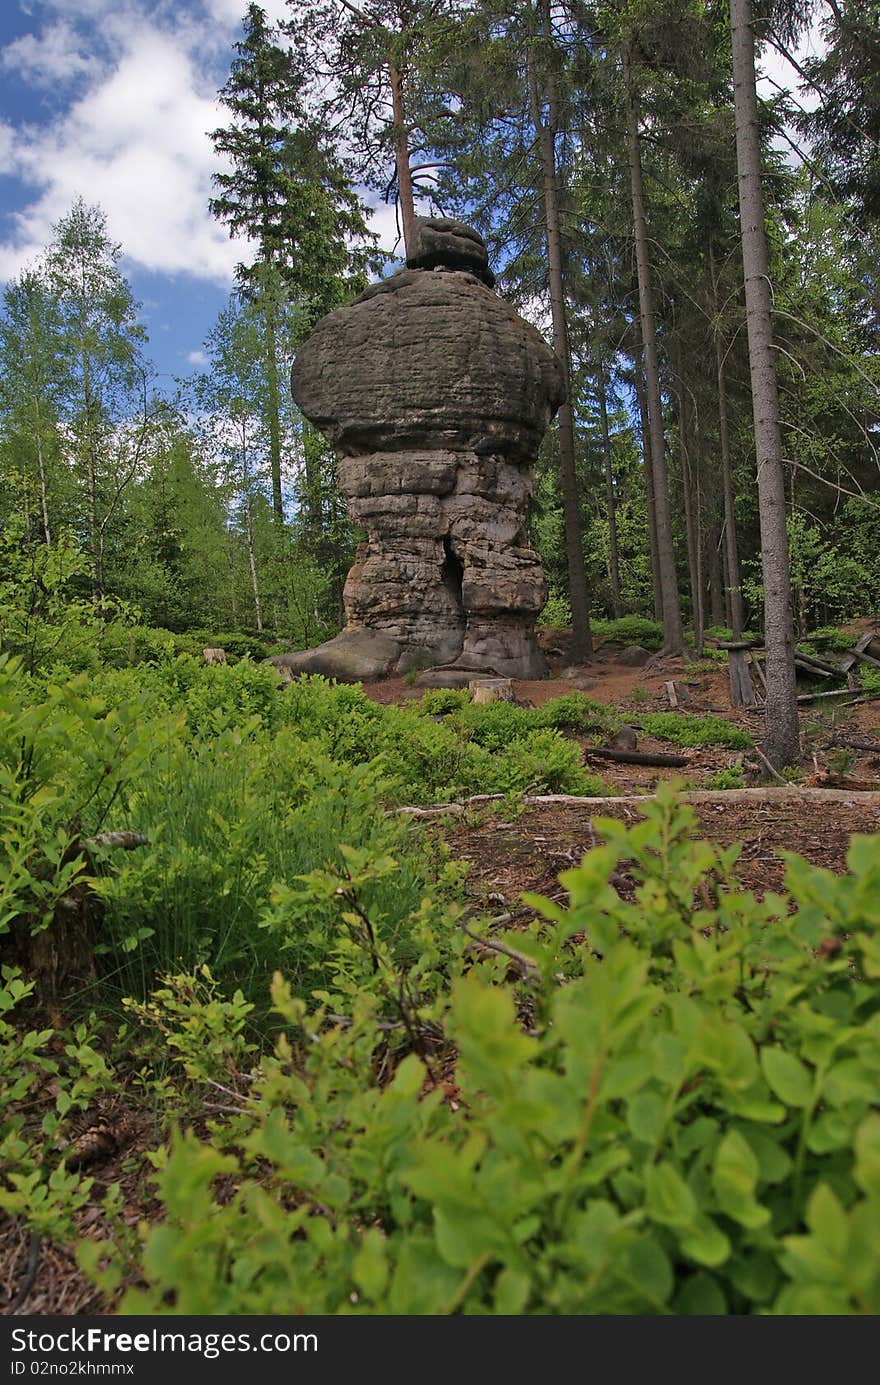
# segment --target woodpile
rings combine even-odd
[[[846,679],[847,687],[831,690],[807,692],[798,696],[798,702],[804,704],[824,700],[860,696],[852,673],[858,664],[866,664],[880,669],[880,632],[870,631],[862,635],[840,659],[822,658],[796,649],[794,657],[796,671],[811,679]],[[716,646],[727,651],[730,677],[731,697],[733,706],[761,707],[766,700],[767,683],[763,661],[766,652],[749,641],[719,641]],[[667,685],[670,704],[675,707],[674,691]],[[872,695],[866,694],[863,699],[868,701]]]

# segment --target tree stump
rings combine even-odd
[[[514,703],[514,693],[512,680],[503,678],[471,679],[468,684],[468,688],[472,695],[473,702],[478,705],[496,702]]]

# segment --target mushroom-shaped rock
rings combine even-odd
[[[340,458],[339,481],[353,519],[367,533],[344,587],[347,626],[334,644],[365,630],[385,636],[401,649],[392,671],[438,663],[504,677],[541,677],[547,668],[534,636],[534,622],[547,597],[540,557],[527,546],[525,524],[533,483],[533,464],[540,442],[565,393],[559,362],[540,334],[491,289],[484,244],[475,231],[451,220],[418,218],[408,268],[370,287],[357,301],[322,318],[299,352],[292,373],[293,394],[303,413],[331,442]],[[308,653],[297,656],[297,670],[308,671]]]

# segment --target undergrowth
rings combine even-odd
[[[257,1062],[234,1039],[241,1002],[224,1001],[208,977],[170,976],[134,1016],[176,1056],[185,1088],[222,1074],[231,1110],[217,1115],[207,1136],[184,1128],[153,1155],[160,1214],[137,1231],[116,1215],[110,1240],[80,1241],[79,1262],[121,1313],[218,1314],[873,1314],[880,1310],[880,988],[880,850],[877,837],[853,838],[843,878],[789,855],[784,894],[758,900],[736,882],[736,852],[691,839],[696,817],[663,788],[637,826],[599,820],[599,844],[561,878],[568,903],[528,897],[539,919],[524,931],[493,934],[508,955],[464,952],[461,929],[443,950],[426,929],[412,957],[403,965],[377,933],[363,888],[383,864],[360,857],[343,888],[339,871],[317,872],[308,883],[315,910],[335,896],[341,925],[332,978],[310,1001],[294,995],[281,967],[271,997],[282,1033]],[[30,1224],[52,1225],[31,1184],[12,1178],[3,1205]],[[47,1187],[60,1164],[50,1142],[38,1178],[51,1207],[62,1194]],[[225,1048],[216,1039],[225,1004],[232,1038]],[[623,868],[636,887],[622,896],[612,882]]]

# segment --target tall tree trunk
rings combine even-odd
[[[644,350],[648,420],[651,443],[658,564],[661,586],[664,653],[681,654],[685,647],[678,591],[669,499],[669,488],[664,439],[653,295],[644,202],[641,157],[636,111],[633,99],[629,61],[624,55],[624,76],[632,205],[642,336]]]
[[[301,415],[301,440],[303,460],[303,475],[305,486],[303,498],[310,534],[310,540],[313,546],[319,544],[324,531],[324,513],[322,499],[322,486],[320,466],[321,437],[305,417]]]
[[[245,429],[246,425],[242,423],[242,439],[241,443],[242,463],[242,487],[244,506],[246,545],[254,604],[256,627],[261,634],[263,630],[262,610],[256,566],[253,524],[250,489],[248,448]]]
[[[714,314],[716,319],[714,335],[715,347],[720,449],[721,449],[725,563],[727,578],[727,597],[734,640],[740,640],[745,626],[735,513],[731,446],[727,397],[724,344],[721,334],[718,294],[713,248],[709,243],[709,263],[712,286]]]
[[[663,615],[662,591],[657,544],[656,521],[656,510],[654,498],[653,469],[648,411],[644,377],[641,341],[633,356],[635,389],[639,410],[642,458],[646,497],[652,580],[652,592],[654,620],[661,624]]]
[[[726,378],[721,339],[716,337],[717,386],[724,514],[724,541],[730,612],[730,623],[735,641],[741,639],[745,623],[735,514],[731,448],[727,402]]]
[[[237,628],[237,611],[236,588],[235,557],[233,537],[231,529],[227,526],[227,553],[229,565],[230,583],[231,612],[232,628]]]
[[[393,60],[388,60],[388,72],[392,99],[393,141],[402,229],[406,254],[410,254],[412,246],[414,211],[414,198],[407,127],[405,121],[405,113],[401,72]]]
[[[278,526],[283,525],[284,515],[282,488],[282,458],[279,379],[277,352],[277,337],[274,306],[266,301],[264,308],[266,347],[269,446],[273,513]]]
[[[709,591],[711,624],[716,627],[727,625],[724,587],[724,581],[721,556],[722,536],[722,526],[716,524],[710,534],[709,565]]]
[[[606,487],[606,501],[609,529],[609,570],[612,599],[612,611],[615,618],[619,617],[621,613],[618,540],[611,443],[608,422],[606,388],[603,356],[600,349],[597,354],[598,362],[598,379],[602,440]]]
[[[772,766],[778,770],[800,758],[783,466],[776,366],[773,349],[769,271],[761,176],[761,160],[750,0],[730,0],[737,158],[748,339],[756,450],[761,544],[765,595],[764,610],[767,685],[765,751]]]
[[[554,349],[562,367],[567,396],[558,413],[558,425],[566,552],[573,626],[572,661],[577,662],[591,657],[593,650],[589,618],[589,601],[576,470],[573,414],[571,402],[571,368],[564,294],[564,284],[555,155],[554,129],[542,119],[536,73],[533,64],[530,69],[530,87],[533,119],[541,154]]]
[[[694,482],[694,475],[686,435],[687,425],[684,389],[681,383],[678,398],[678,415],[682,492],[685,520],[691,611],[695,647],[698,656],[702,650],[703,610],[702,581],[702,568],[700,546],[699,519]]]
[[[39,401],[38,399],[35,406],[36,414],[36,443],[41,510],[44,540],[47,547],[51,546],[51,536],[49,516],[47,484],[44,461],[42,431]]]
[[[98,552],[97,483],[97,471],[93,433],[92,412],[93,405],[87,365],[83,357],[84,386],[85,446],[85,461],[88,507],[88,529],[91,566],[90,580],[93,600],[98,601],[103,599],[103,574]]]

